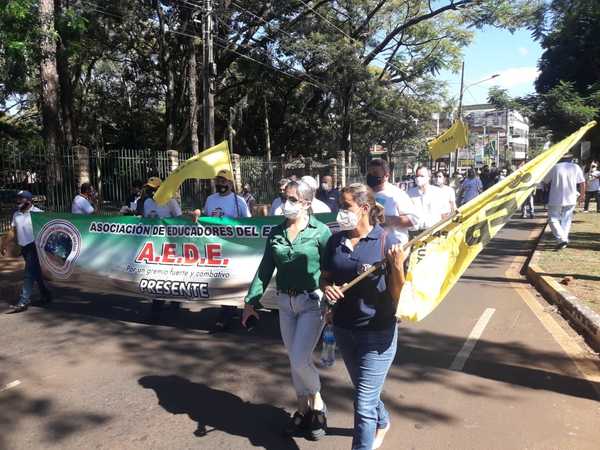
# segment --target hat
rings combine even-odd
[[[147,186],[149,186],[156,189],[161,185],[162,181],[159,177],[151,177],[147,180],[146,185]]]
[[[19,197],[24,198],[30,201],[32,200],[32,193],[28,191],[24,190],[22,190],[17,193],[17,197]]]
[[[219,171],[218,172],[216,176],[216,177],[220,177],[226,179],[230,181],[233,181],[233,177],[230,171],[226,169],[223,169]]]

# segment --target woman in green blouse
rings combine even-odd
[[[324,436],[326,431],[326,409],[320,394],[320,381],[318,372],[313,361],[313,352],[324,326],[326,305],[319,287],[320,270],[322,256],[331,233],[328,227],[314,218],[309,212],[314,193],[310,186],[302,182],[290,182],[286,188],[286,200],[283,206],[283,213],[286,220],[272,229],[268,238],[263,257],[245,300],[245,307],[242,319],[243,326],[252,315],[258,319],[256,308],[276,268],[276,279],[281,333],[290,361],[292,380],[298,399],[298,408],[285,430],[286,434],[293,435],[302,432],[308,439],[316,440]]]

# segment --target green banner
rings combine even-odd
[[[206,217],[194,224],[187,218],[144,219],[132,216],[89,216],[66,214],[33,213],[32,220],[40,262],[45,276],[54,283],[94,292],[134,295],[138,297],[179,301],[212,301],[225,304],[240,304],[259,265],[270,229],[284,220],[282,216],[238,219]],[[332,227],[336,225],[335,214],[317,214],[317,218]]]

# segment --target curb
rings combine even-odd
[[[580,299],[574,295],[552,277],[545,275],[543,270],[539,267],[538,262],[539,256],[536,248],[526,269],[526,276],[530,282],[546,300],[558,307],[560,312],[568,321],[573,328],[582,335],[591,347],[596,351],[600,351],[600,315],[582,303]],[[540,238],[549,231],[545,230],[540,234]]]

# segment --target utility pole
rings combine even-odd
[[[507,108],[506,111],[506,140],[504,156],[504,165],[507,169],[508,167],[508,162],[507,157],[508,159],[509,141],[510,134],[509,131],[509,108]]]
[[[461,75],[460,92],[459,97],[458,116],[458,120],[462,120],[462,108],[464,88],[464,59],[461,66]],[[454,161],[454,174],[456,174],[458,170],[459,149],[456,149],[454,155],[455,156]]]
[[[269,115],[268,106],[267,102],[266,95],[263,95],[264,107],[264,116],[265,138],[266,155],[268,166],[271,171],[271,159],[272,161],[271,146],[270,132]]]
[[[215,146],[214,121],[214,98],[215,88],[216,66],[214,61],[213,42],[213,19],[212,0],[204,0],[203,29],[203,105],[204,131],[204,149]]]

